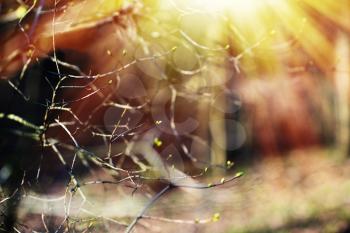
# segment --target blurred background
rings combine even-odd
[[[135,1],[117,0],[28,0],[0,1],[0,135],[1,232],[123,232],[138,215],[144,210],[133,232],[311,232],[350,232],[349,165],[350,122],[350,0],[314,0],[142,0]],[[175,187],[146,209],[147,203],[168,184],[185,187]]]

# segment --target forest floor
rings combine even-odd
[[[230,233],[295,232],[310,233],[323,232],[327,233],[340,232],[350,232],[350,160],[341,161],[334,159],[336,151],[321,149],[310,149],[306,150],[293,151],[286,155],[266,158],[252,166],[245,169],[245,175],[235,181],[215,188],[202,190],[174,190],[161,198],[145,213],[149,216],[167,218],[165,219],[141,219],[134,232],[189,232],[211,233],[215,232]],[[110,232],[123,232],[123,228],[111,219],[121,219],[126,216],[136,216],[148,200],[143,194],[138,192],[130,196],[130,189],[123,195],[116,197],[112,188],[107,191],[105,186],[104,195],[99,195],[98,187],[103,187],[95,185],[93,189],[85,189],[87,201],[72,202],[76,207],[75,213],[72,208],[71,215],[90,215],[91,213],[104,219],[104,223],[108,225],[108,229],[116,229]],[[23,220],[31,225],[30,212],[39,214],[45,211],[47,215],[59,215],[64,212],[63,199],[58,199],[47,204],[40,204],[40,200],[30,198],[23,201],[20,215]],[[216,219],[204,224],[194,222],[197,220],[212,219],[217,212]],[[92,228],[90,232],[101,232],[98,227]],[[125,224],[131,219],[125,218]],[[169,219],[176,220],[168,222]],[[220,180],[219,178],[210,181]]]
[[[184,192],[174,193],[168,198],[164,198],[162,203],[154,207],[153,215],[165,215],[170,212],[173,218],[189,219],[202,218],[209,218],[215,213],[220,213],[221,221],[200,225],[188,225],[168,224],[169,230],[161,232],[183,232],[223,232],[228,233],[249,232],[253,233],[272,232],[302,232],[309,233],[324,232],[328,233],[343,232],[350,232],[350,161],[339,161],[335,159],[335,152],[331,150],[312,149],[308,150],[293,151],[282,157],[267,158],[246,170],[245,175],[233,184],[228,184],[218,188],[198,192],[199,197],[195,197],[196,201],[185,198],[189,195]],[[164,212],[165,205],[168,209]]]

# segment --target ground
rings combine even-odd
[[[228,233],[251,232],[345,232],[349,231],[350,215],[350,161],[336,159],[336,150],[315,148],[313,149],[293,151],[288,154],[266,158],[250,167],[241,169],[245,170],[245,176],[235,181],[216,188],[197,191],[180,189],[172,191],[164,196],[147,211],[146,215],[154,218],[161,217],[166,219],[141,219],[135,232],[219,232]],[[114,190],[121,192],[121,188],[111,188],[107,191],[102,189],[102,184],[93,188],[82,189],[85,193],[88,201],[84,202],[77,196],[72,206],[71,216],[85,216],[81,219],[88,219],[88,216],[99,216],[93,221],[87,221],[93,232],[103,227],[113,232],[123,231],[124,227],[112,219],[122,219],[126,223],[139,212],[148,198],[141,192],[137,192],[132,196],[130,189],[123,190],[124,194],[115,199]],[[44,212],[59,216],[64,213],[63,199],[58,199],[42,205],[42,201],[31,198],[27,198],[22,202],[21,215],[24,221],[30,212],[38,214]],[[237,172],[240,168],[237,164],[233,171]],[[210,181],[221,180],[218,176]],[[207,223],[197,223],[205,220]]]

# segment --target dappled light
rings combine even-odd
[[[2,0],[0,7],[0,232],[238,232],[348,232],[350,228],[349,194],[350,102],[350,0],[344,0],[120,0]]]

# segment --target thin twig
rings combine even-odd
[[[153,204],[173,187],[172,185],[167,185],[167,186],[154,196],[141,211],[139,215],[135,218],[134,219],[127,228],[126,227],[125,233],[130,233],[133,229],[139,220],[142,219],[143,216],[147,211]]]

